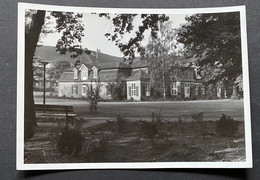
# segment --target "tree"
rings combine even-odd
[[[159,24],[165,22],[169,20],[169,17],[164,14],[140,14],[140,17],[142,20],[142,22],[137,31],[135,31],[135,35],[132,37],[126,42],[124,42],[123,38],[125,34],[129,34],[134,31],[134,27],[133,22],[135,18],[139,16],[138,14],[115,14],[113,18],[112,19],[114,27],[113,33],[106,33],[105,35],[110,41],[115,42],[115,45],[119,47],[120,51],[123,53],[125,58],[130,60],[130,61],[134,59],[135,57],[135,52],[139,53],[142,57],[145,55],[145,49],[142,45],[141,43],[144,38],[144,33],[146,30],[150,30],[150,33],[153,38],[156,38],[158,33],[159,28]],[[106,17],[107,19],[111,19],[111,15],[107,13],[102,13],[98,15],[101,17]]]
[[[187,56],[192,58],[195,62],[205,74],[208,74],[209,79],[208,83],[210,84],[215,83],[219,81],[226,81],[227,86],[232,86],[237,77],[242,73],[241,47],[240,24],[240,19],[239,12],[232,12],[230,13],[204,14],[197,14],[187,17],[186,16],[187,23],[180,28],[178,34],[178,42],[183,43],[185,48],[185,52]]]
[[[53,67],[52,67],[47,70],[47,74],[49,74],[51,80],[52,79],[58,80],[61,76],[63,72],[67,69],[71,67],[71,64],[67,61],[59,61],[55,63]]]
[[[89,108],[90,112],[97,112],[97,105],[100,101],[101,99],[100,94],[101,88],[101,84],[98,82],[94,82],[95,86],[96,87],[93,87],[93,83],[92,81],[90,85],[87,85],[87,91],[86,89],[87,98],[88,102],[89,100]]]
[[[32,137],[34,132],[34,126],[37,125],[35,117],[34,101],[33,94],[33,59],[39,38],[42,33],[46,33],[45,29],[43,29],[45,22],[46,18],[50,18],[46,15],[46,11],[39,10],[35,11],[30,11],[29,9],[26,13],[25,36],[25,94],[24,99],[25,97],[24,132],[24,138],[27,139]],[[56,18],[56,28],[58,32],[62,32],[62,36],[58,41],[56,47],[61,54],[65,54],[67,52],[71,52],[73,57],[74,57],[83,53],[83,50],[79,44],[83,35],[83,25],[80,19],[82,18],[82,14],[78,13],[62,12],[47,12],[51,15]]]
[[[146,57],[148,62],[149,72],[150,72],[152,87],[157,93],[155,94],[161,94],[161,88],[164,99],[166,98],[167,89],[169,89],[169,83],[165,82],[169,82],[173,72],[172,67],[176,65],[177,60],[177,56],[176,55],[178,52],[176,44],[176,40],[175,31],[172,26],[172,21],[168,21],[166,22],[160,22],[160,24],[158,32],[157,37],[150,36],[150,38],[147,46],[146,47]]]

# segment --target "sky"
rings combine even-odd
[[[104,17],[100,18],[97,14],[84,13],[86,14],[83,14],[83,22],[85,30],[84,31],[84,36],[82,39],[82,44],[83,48],[89,48],[87,49],[96,51],[98,49],[102,51],[100,52],[119,57],[123,57],[123,54],[122,54],[117,46],[115,46],[114,42],[108,41],[104,34],[108,32],[112,32],[113,28],[112,20],[108,20]],[[41,39],[41,44],[51,46],[55,46],[57,41],[61,36],[60,34],[56,33],[49,33]],[[180,25],[186,23],[185,18],[188,14],[174,15],[170,15],[166,15],[170,17],[169,21],[173,21],[173,28],[177,28],[181,26]],[[137,29],[139,24],[140,26],[141,22],[141,18],[135,18],[134,23],[133,22],[135,29],[134,27],[133,34]],[[148,43],[149,35],[149,31],[147,31],[144,35],[144,39],[142,43],[142,45],[146,45]],[[132,37],[134,35],[132,34],[128,34],[124,36],[124,41],[128,43],[128,39]]]

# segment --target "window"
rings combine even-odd
[[[205,89],[204,85],[201,89],[201,94],[204,95],[205,93]]]
[[[131,86],[131,95],[134,96],[136,95],[136,88],[135,83],[132,83]]]
[[[76,94],[77,96],[78,92],[78,87],[75,83],[72,87],[72,94]]]
[[[86,70],[82,70],[81,72],[81,76],[82,80],[86,80],[87,78],[87,71]]]
[[[195,84],[194,92],[196,96],[197,94],[198,96],[198,84]]]
[[[149,83],[145,83],[145,91],[146,95],[145,93],[146,96],[150,96],[150,84]]]
[[[190,84],[189,83],[185,83],[184,87],[185,85],[185,92],[188,96],[190,93]]]
[[[177,95],[178,93],[177,84],[178,83],[174,82],[173,81],[171,91],[171,95]]]
[[[74,79],[78,79],[78,70],[76,69],[74,69]]]
[[[86,84],[83,84],[82,87],[82,94],[85,95],[86,95],[86,88],[87,90]]]
[[[93,67],[93,78],[97,78],[97,68],[95,67]]]

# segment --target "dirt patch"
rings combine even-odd
[[[173,122],[164,122],[159,124],[156,135],[150,139],[142,130],[142,121],[127,121],[123,130],[119,129],[116,121],[108,121],[98,124],[88,125],[89,121],[80,120],[75,123],[75,127],[81,131],[85,138],[82,151],[77,157],[73,156],[62,154],[56,149],[57,139],[60,132],[60,128],[64,125],[62,121],[46,121],[41,119],[39,126],[36,130],[35,136],[30,140],[25,142],[25,163],[55,163],[76,162],[80,163],[89,162],[181,162],[186,161],[205,162],[218,162],[225,161],[230,162],[241,161],[245,161],[245,151],[244,124],[240,123],[238,132],[231,137],[225,137],[217,135],[215,130],[216,128],[215,122],[187,122],[183,123]]]

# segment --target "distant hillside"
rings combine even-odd
[[[57,52],[56,51],[56,47],[50,46],[38,46],[35,53],[35,57],[39,57],[39,58],[47,60],[53,63],[57,62],[58,61],[67,61],[71,63],[75,63],[76,60],[80,59],[80,63],[93,64],[91,65],[103,63],[118,62],[120,61],[123,62],[123,58],[121,58],[105,54],[99,51],[97,56],[96,52],[97,53],[96,51],[91,51],[91,53],[89,55],[85,54],[83,54],[76,58],[71,58],[69,53],[66,53],[66,55],[62,55]]]

